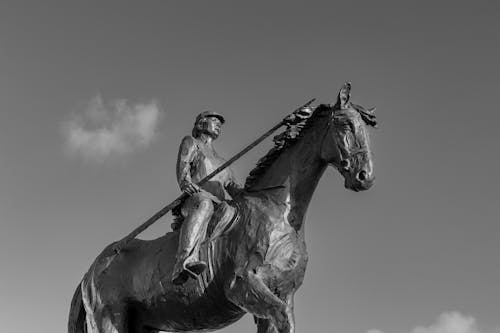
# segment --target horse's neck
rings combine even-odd
[[[303,223],[305,214],[317,184],[326,167],[326,163],[320,159],[320,149],[322,138],[321,131],[316,131],[311,128],[295,143],[282,152],[280,156],[268,168],[250,188],[253,192],[261,189],[278,188],[273,191],[265,191],[277,204],[286,206],[288,213],[286,218],[290,224],[295,230],[300,231],[303,229]]]

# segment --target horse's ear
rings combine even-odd
[[[375,127],[377,127],[378,123],[377,122],[376,116],[374,115],[375,107],[369,109],[365,109],[365,108],[359,105],[352,103],[351,102],[352,107],[359,112],[363,121],[370,126]]]
[[[352,87],[350,82],[346,82],[341,88],[338,95],[337,102],[336,104],[337,108],[342,109],[346,108],[349,102],[351,94],[351,87]]]

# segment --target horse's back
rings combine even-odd
[[[98,256],[91,269],[94,279],[99,281],[100,291],[111,290],[120,291],[119,295],[109,295],[114,298],[119,297],[125,297],[129,299],[148,299],[157,294],[164,291],[162,287],[168,285],[170,281],[171,272],[175,262],[175,257],[178,241],[178,233],[169,233],[161,237],[153,240],[144,240],[136,239],[132,241],[118,254],[113,253],[112,244],[110,245]]]

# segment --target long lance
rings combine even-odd
[[[315,101],[315,97],[303,105],[293,111],[290,115],[286,117],[273,127],[230,159],[197,183],[200,187],[206,183],[212,178],[249,151],[256,146],[279,128],[284,125],[294,120],[294,115],[301,110],[307,107]],[[163,216],[168,212],[180,204],[189,196],[187,193],[183,192],[180,196],[157,212],[146,221],[135,229],[129,234],[116,243],[113,247],[113,249],[117,255],[122,249],[125,248],[128,243]]]

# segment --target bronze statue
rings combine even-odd
[[[199,246],[200,261],[206,262],[206,268],[194,279],[189,278],[183,284],[175,285],[171,280],[181,232],[175,231],[157,239],[149,241],[134,239],[116,257],[112,243],[98,256],[76,290],[71,305],[68,328],[70,333],[138,333],[166,331],[174,332],[189,331],[213,331],[224,327],[238,320],[246,313],[251,313],[255,318],[259,333],[294,332],[293,297],[303,280],[308,258],[304,234],[305,213],[317,184],[328,164],[333,166],[344,176],[346,188],[356,191],[370,189],[374,179],[367,125],[376,126],[376,119],[372,110],[367,110],[350,102],[350,85],[345,84],[335,105],[320,105],[314,109],[305,109],[295,115],[283,133],[275,137],[275,146],[262,158],[246,180],[245,188],[235,196],[230,217],[215,213],[207,228],[207,238]],[[223,221],[213,221],[218,216],[223,216]]]
[[[199,246],[205,237],[209,221],[214,211],[214,206],[232,198],[228,191],[235,193],[241,189],[235,181],[234,176],[229,167],[223,170],[200,188],[197,183],[225,162],[217,153],[214,148],[212,142],[220,136],[221,126],[225,121],[222,115],[211,111],[204,111],[197,116],[191,136],[184,137],[179,148],[176,171],[179,185],[182,191],[190,195],[183,204],[181,213],[184,218],[180,228],[179,243],[172,279],[173,284],[183,284],[190,276],[196,279],[206,268],[206,262],[199,260]]]

